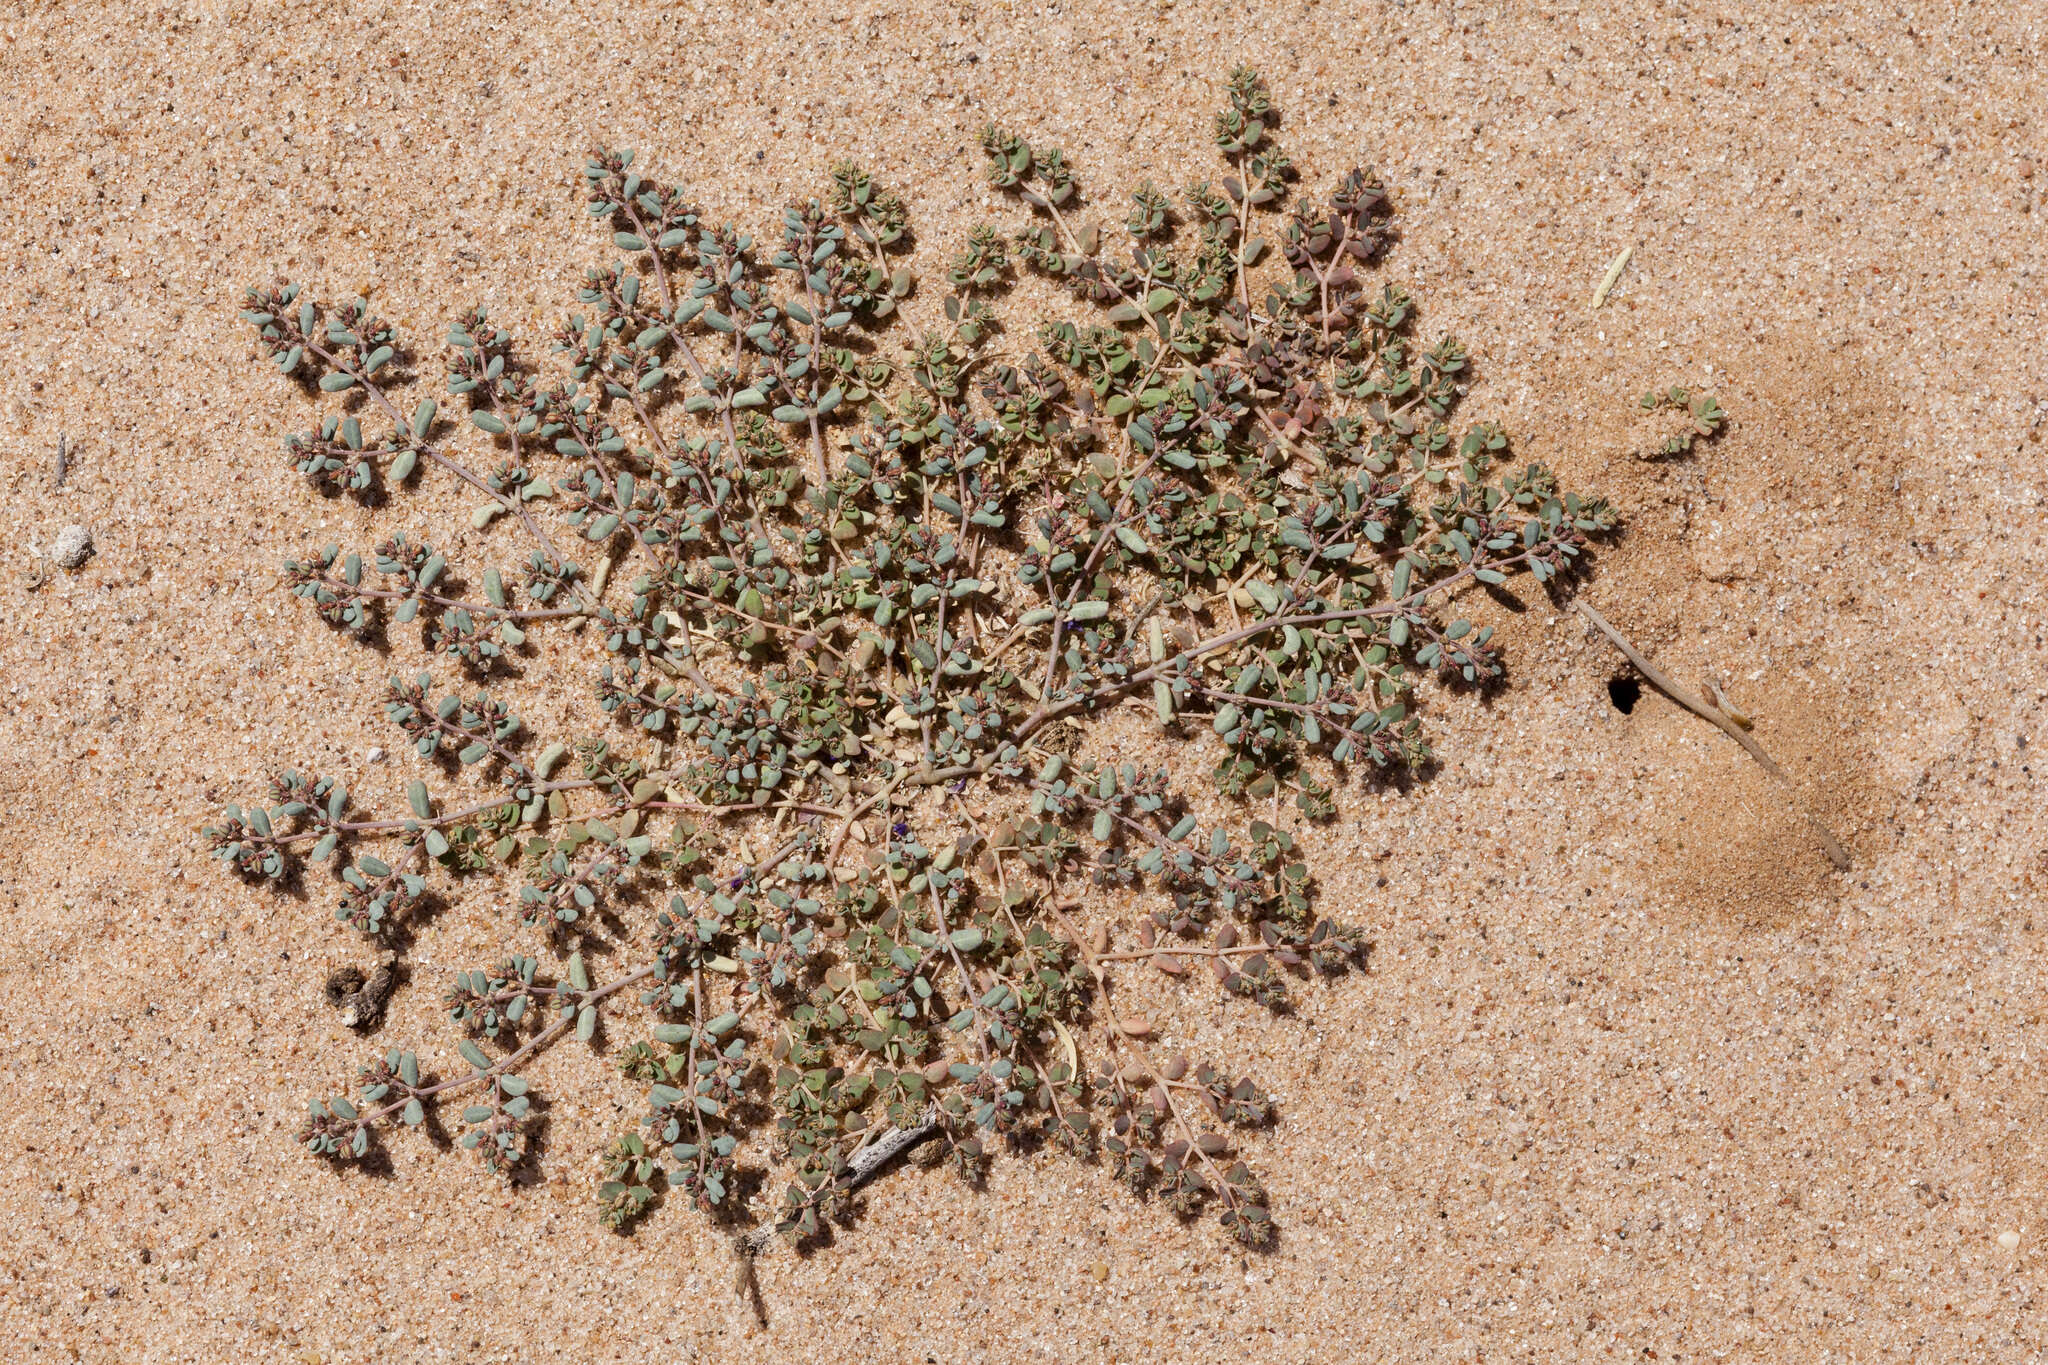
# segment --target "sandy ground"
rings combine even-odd
[[[10,1359],[111,1361],[1112,1360],[2035,1360],[2045,1349],[2048,822],[2041,811],[2044,326],[2043,10],[2037,5],[1551,7],[1173,4],[634,8],[600,1],[521,13],[506,5],[11,5],[0,29],[0,783],[9,811],[0,839],[0,1335]],[[1283,1122],[1253,1143],[1286,1230],[1276,1253],[1249,1258],[1057,1156],[1002,1161],[984,1193],[914,1170],[875,1186],[866,1219],[817,1255],[763,1259],[768,1328],[737,1307],[723,1238],[679,1209],[620,1239],[591,1218],[592,1155],[638,1097],[601,1063],[564,1047],[528,1073],[552,1100],[541,1186],[508,1194],[459,1155],[398,1141],[393,1178],[331,1173],[288,1142],[303,1105],[366,1052],[317,997],[323,971],[355,953],[319,888],[302,900],[232,884],[202,855],[196,828],[280,759],[311,762],[390,802],[408,773],[363,757],[392,738],[371,697],[387,663],[331,635],[271,587],[280,557],[368,523],[288,473],[276,442],[314,409],[262,370],[233,311],[242,285],[282,272],[333,295],[360,286],[422,343],[473,299],[518,322],[553,319],[599,251],[573,190],[590,139],[633,145],[720,214],[758,224],[850,153],[910,195],[928,267],[974,220],[1021,221],[980,188],[972,134],[990,116],[1062,141],[1111,216],[1126,184],[1211,173],[1205,123],[1236,60],[1269,72],[1308,188],[1368,160],[1396,187],[1403,238],[1389,266],[1480,359],[1468,415],[1501,417],[1526,451],[1618,499],[1631,523],[1583,591],[1684,681],[1715,671],[1857,858],[1835,878],[1782,799],[1728,740],[1652,694],[1625,717],[1608,700],[1614,656],[1538,594],[1503,624],[1514,683],[1490,701],[1431,700],[1443,772],[1409,793],[1358,793],[1310,846],[1327,904],[1375,929],[1373,973],[1316,989],[1285,1019],[1192,995],[1162,1016],[1170,1038],[1239,1057],[1282,1096]],[[435,1008],[441,967],[487,962],[507,943],[501,912],[463,901],[433,924],[381,1039],[453,1043]],[[1734,425],[1692,459],[1644,463],[1633,395],[1671,382],[1713,386]],[[90,524],[99,553],[75,574],[39,560],[65,522]],[[1600,312],[1586,303],[1608,260],[1636,255]],[[579,683],[561,713],[595,725]]]

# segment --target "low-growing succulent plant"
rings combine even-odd
[[[1683,417],[1682,428],[1641,453],[1643,458],[1671,457],[1689,454],[1697,440],[1710,440],[1719,435],[1728,417],[1715,395],[1704,393],[1694,394],[1685,388],[1674,386],[1665,391],[1647,390],[1638,401],[1638,408],[1645,415],[1674,411]]]
[[[971,1179],[1001,1147],[1056,1143],[1187,1216],[1208,1208],[1247,1245],[1274,1237],[1267,1197],[1230,1134],[1271,1121],[1269,1096],[1221,1062],[1170,1054],[1110,997],[1128,971],[1282,1010],[1298,977],[1362,964],[1366,932],[1318,914],[1308,862],[1276,812],[1288,797],[1308,823],[1332,816],[1343,784],[1428,761],[1411,693],[1422,678],[1483,687],[1503,672],[1491,634],[1454,613],[1460,594],[1526,571],[1542,584],[1567,573],[1612,511],[1511,458],[1500,427],[1452,424],[1470,360],[1457,340],[1416,337],[1414,300],[1377,268],[1392,238],[1387,190],[1367,169],[1300,197],[1266,86],[1239,70],[1214,125],[1223,173],[1173,199],[1148,182],[1099,222],[1061,150],[988,127],[986,182],[1014,202],[1022,228],[974,227],[932,291],[913,283],[906,202],[849,164],[763,236],[712,221],[628,151],[594,151],[582,172],[590,210],[619,256],[585,276],[572,310],[538,351],[476,308],[450,325],[440,384],[363,299],[324,310],[297,284],[251,290],[243,313],[277,371],[340,405],[285,452],[321,493],[399,507],[417,479],[453,480],[475,495],[476,562],[455,565],[428,533],[396,530],[376,546],[314,548],[286,564],[289,590],[349,635],[411,623],[451,684],[409,667],[381,700],[418,755],[467,772],[440,792],[413,780],[404,812],[359,814],[339,780],[289,770],[207,832],[217,855],[247,878],[282,879],[302,861],[334,863],[337,919],[395,945],[436,880],[517,874],[504,906],[507,958],[457,975],[445,994],[461,1060],[436,1067],[395,1046],[310,1110],[300,1141],[344,1162],[459,1096],[465,1144],[498,1172],[522,1162],[532,1099],[519,1068],[558,1038],[628,1035],[616,1065],[647,1093],[644,1116],[605,1152],[600,1217],[620,1228],[663,1199],[749,1223],[745,1171],[769,1170],[773,1225],[800,1240],[849,1210],[855,1155],[885,1131],[934,1124],[948,1159]],[[612,657],[597,671],[591,733],[548,740],[488,691],[513,659],[530,689],[558,680],[540,628],[593,627]],[[1164,738],[1217,737],[1209,820],[1158,766],[1100,758],[1090,732],[1129,703]],[[1071,313],[1018,333],[999,310],[1021,271],[1061,285]],[[591,946],[627,965],[598,980]]]

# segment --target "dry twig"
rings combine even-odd
[[[1722,710],[1685,691],[1638,650],[1595,609],[1581,600],[1573,602],[1576,610],[1603,633],[1609,640],[1651,684],[1682,706],[1709,721],[1738,742],[1750,756],[1792,796],[1795,807],[1808,822],[1837,870],[1846,871],[1852,866],[1849,853],[1817,816],[1799,804],[1791,779],[1746,730]]]

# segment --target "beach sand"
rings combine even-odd
[[[2048,820],[2042,805],[2048,278],[2040,6],[945,5],[633,6],[13,4],[0,41],[0,794],[0,1338],[18,1361],[903,1361],[2028,1360],[2045,1351]],[[1404,792],[1348,787],[1336,823],[1303,834],[1326,911],[1371,927],[1372,970],[1312,986],[1279,1018],[1197,986],[1147,999],[1168,1045],[1235,1060],[1279,1096],[1279,1123],[1247,1141],[1284,1231],[1266,1255],[1126,1195],[1105,1170],[1052,1155],[999,1159],[985,1190],[912,1166],[870,1187],[864,1217],[818,1251],[761,1258],[765,1329],[739,1300],[725,1234],[677,1206],[620,1238],[593,1218],[597,1152],[637,1116],[641,1092],[584,1047],[561,1045],[526,1072],[549,1102],[537,1184],[508,1190],[462,1153],[398,1134],[389,1174],[330,1170],[291,1143],[305,1106],[383,1045],[453,1056],[440,983],[527,942],[488,889],[457,897],[423,932],[383,1030],[358,1039],[319,996],[328,969],[363,957],[319,878],[297,895],[237,883],[206,855],[197,830],[280,762],[316,766],[389,808],[414,770],[376,700],[386,673],[424,661],[410,635],[383,656],[337,637],[275,587],[282,557],[404,526],[461,527],[472,502],[436,480],[390,513],[315,496],[278,450],[323,408],[266,371],[236,313],[242,287],[288,276],[333,299],[360,288],[432,358],[447,321],[473,301],[537,340],[607,251],[577,197],[582,153],[594,140],[627,146],[721,217],[763,229],[849,155],[907,196],[928,277],[974,222],[1024,223],[981,185],[976,132],[990,118],[1065,148],[1105,222],[1141,177],[1171,188],[1217,173],[1208,122],[1236,62],[1268,74],[1306,194],[1367,163],[1394,189],[1400,238],[1384,268],[1476,357],[1463,417],[1503,421],[1521,452],[1616,500],[1628,523],[1578,591],[1686,685],[1712,672],[1855,858],[1835,876],[1784,795],[1724,736],[1652,692],[1619,713],[1614,652],[1532,584],[1477,608],[1506,644],[1510,684],[1490,697],[1426,696],[1440,771]],[[1663,430],[1633,400],[1674,383],[1716,392],[1732,424],[1685,459],[1637,458]],[[571,686],[510,689],[536,725],[603,728],[586,684],[599,644],[565,635],[546,646]],[[46,559],[66,524],[88,525],[97,553],[75,572]],[[1136,724],[1102,741],[1129,756],[1158,743]],[[1624,247],[1634,254],[1597,312],[1590,294]]]

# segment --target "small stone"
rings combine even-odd
[[[379,763],[387,759],[387,751],[380,746],[373,746],[365,753],[365,761],[369,763]]]
[[[1106,1262],[1099,1260],[1092,1267],[1093,1278],[1099,1283],[1106,1283],[1110,1275],[1110,1268]]]
[[[1997,1240],[2000,1247],[2007,1251],[2013,1251],[2017,1249],[2020,1243],[2020,1234],[2015,1230],[2009,1230],[1999,1233]]]
[[[74,570],[82,566],[94,551],[90,532],[84,525],[74,524],[62,528],[57,535],[52,550],[52,558],[59,567],[68,570]]]

